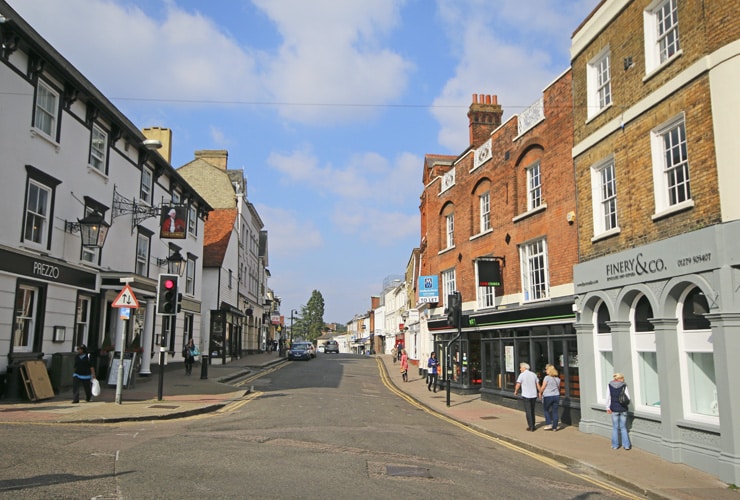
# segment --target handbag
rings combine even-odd
[[[93,378],[91,382],[91,391],[92,395],[96,397],[100,395],[101,391],[100,383],[99,383],[98,379],[94,378]]]
[[[618,397],[618,400],[619,404],[625,407],[629,406],[630,402],[630,400],[626,393],[626,385],[623,385],[620,390]]]
[[[197,356],[201,354],[196,345],[191,351],[191,354],[193,357]]]

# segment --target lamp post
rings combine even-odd
[[[294,312],[297,316],[298,312],[299,311],[292,309],[290,318],[291,322],[290,333],[290,338],[289,336],[291,346],[292,346],[293,336],[293,328],[294,316]]]

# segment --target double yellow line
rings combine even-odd
[[[644,496],[639,496],[625,490],[591,477],[568,470],[567,465],[557,461],[480,431],[447,416],[422,404],[398,388],[389,377],[384,363],[380,358],[376,357],[381,380],[384,386],[414,407],[480,438],[485,439],[498,445],[527,456],[544,464],[595,485],[605,490],[612,492],[625,498],[636,500],[644,500]]]

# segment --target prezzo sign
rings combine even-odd
[[[96,274],[33,256],[26,255],[8,250],[0,249],[0,270],[25,277],[87,289],[92,291],[96,290]]]

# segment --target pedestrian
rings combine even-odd
[[[394,347],[391,352],[393,361],[394,365],[395,364],[397,360],[397,349],[398,348]]]
[[[193,339],[191,337],[183,350],[183,354],[185,366],[185,375],[191,375],[193,366],[195,359],[195,350],[196,350]]]
[[[557,370],[552,364],[548,364],[545,368],[546,375],[540,387],[539,396],[543,403],[546,426],[545,424],[544,430],[558,431],[558,421],[560,390],[561,381]]]
[[[400,367],[403,381],[406,382],[408,381],[408,357],[405,349],[401,349]]]
[[[521,387],[521,395],[524,401],[524,406],[527,422],[527,431],[535,432],[535,405],[540,389],[539,381],[536,374],[530,370],[530,364],[523,362],[520,365],[520,375],[518,376],[514,391],[515,397]]]
[[[84,388],[87,403],[91,401],[92,397],[91,383],[93,378],[95,378],[95,373],[90,356],[85,345],[81,343],[76,349],[77,353],[75,358],[73,378],[73,399],[72,403],[76,404],[79,403],[80,387]]]
[[[438,369],[439,363],[436,357],[436,352],[431,352],[430,356],[427,363],[428,372],[427,387],[430,392],[433,386],[433,392],[437,392]]]
[[[619,448],[621,435],[621,445],[624,450],[631,450],[631,443],[628,435],[627,426],[627,416],[629,401],[629,392],[622,373],[617,372],[613,374],[613,380],[609,382],[608,387],[606,406],[607,413],[611,414],[612,422],[612,438],[611,447],[615,450]],[[623,390],[627,399],[622,398],[620,402],[620,394]]]

